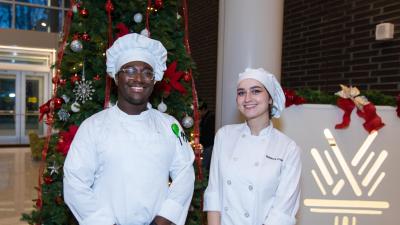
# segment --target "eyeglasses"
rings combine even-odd
[[[148,69],[144,69],[141,71],[134,67],[128,67],[124,68],[121,68],[119,72],[119,73],[123,73],[124,75],[129,77],[130,78],[134,78],[136,74],[137,75],[140,75],[140,78],[145,81],[152,81],[154,78],[154,73],[152,70]]]

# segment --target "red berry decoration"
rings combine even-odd
[[[82,37],[82,40],[85,41],[90,41],[90,37],[88,33],[84,32],[81,37]]]
[[[63,198],[60,196],[58,196],[55,198],[55,202],[59,205],[61,205],[63,202]]]
[[[81,16],[85,18],[88,17],[89,12],[88,11],[86,8],[84,8],[80,10],[79,13]]]
[[[44,176],[44,181],[46,184],[50,184],[54,181],[53,180],[50,176],[46,176],[45,178]]]
[[[163,7],[163,0],[155,0],[154,7],[154,8],[158,10],[159,9]]]
[[[59,82],[60,85],[64,86],[66,84],[66,80],[64,79],[60,79]]]
[[[96,81],[99,81],[101,78],[99,74],[96,74],[96,76],[92,78]]]
[[[183,80],[186,82],[189,82],[191,79],[191,75],[187,73],[183,76]]]
[[[70,80],[72,84],[73,84],[80,80],[80,78],[76,72],[75,74],[71,76]]]

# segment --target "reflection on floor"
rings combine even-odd
[[[37,198],[37,193],[34,188],[37,184],[38,180],[38,171],[40,163],[32,160],[31,158],[30,149],[26,147],[19,148],[0,148],[0,225],[24,225],[28,223],[20,221],[21,213],[31,211],[33,208],[33,199]]]

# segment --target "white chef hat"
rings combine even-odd
[[[274,117],[279,118],[281,113],[285,107],[285,96],[281,86],[273,74],[270,73],[262,68],[255,69],[249,68],[247,68],[244,72],[239,74],[239,77],[237,83],[238,86],[240,82],[245,79],[253,79],[258,81],[263,84],[269,93],[273,101],[273,105],[271,110],[273,118]]]
[[[166,69],[167,51],[161,42],[135,33],[131,33],[121,37],[116,40],[113,44],[106,52],[107,59],[106,63],[107,67],[107,73],[114,79],[116,74],[124,64],[134,61],[140,61],[144,62],[148,64],[152,67],[155,74],[155,80],[158,81],[162,80],[163,74]]]

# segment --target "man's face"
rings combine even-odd
[[[123,65],[117,75],[118,95],[118,100],[122,103],[128,103],[132,105],[142,105],[147,103],[152,92],[154,87],[154,78],[150,80],[144,78],[146,73],[153,72],[153,68],[148,64],[144,62],[140,61],[133,61]],[[123,71],[137,71],[133,74],[128,72]]]

